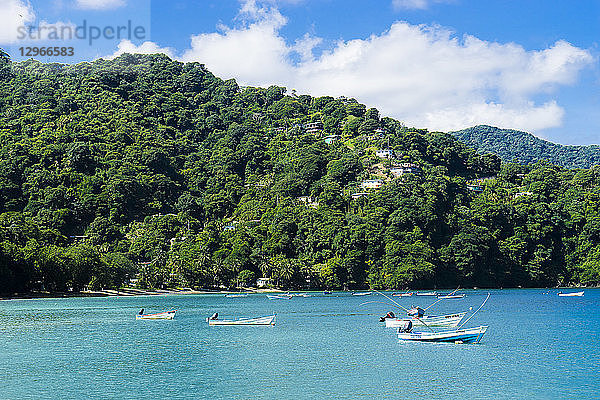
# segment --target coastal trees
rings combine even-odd
[[[69,66],[26,61],[18,64],[0,56],[0,291],[113,289],[136,278],[139,286],[231,287],[266,276],[283,287],[359,288],[368,285],[380,288],[471,285],[484,286],[549,285],[572,282],[591,283],[598,279],[596,258],[600,242],[600,174],[597,168],[570,171],[544,162],[529,165],[501,164],[497,156],[477,153],[448,134],[407,127],[352,99],[288,94],[284,87],[250,88],[216,78],[200,64],[175,62],[162,55],[124,55],[119,58]],[[419,169],[394,176],[392,166],[414,163]],[[397,159],[377,158],[376,150],[390,146]],[[362,182],[380,179],[381,188],[365,188]],[[340,134],[339,140],[325,144],[324,135]],[[322,129],[307,130],[308,123],[322,122]]]

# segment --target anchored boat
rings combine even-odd
[[[266,316],[254,318],[243,318],[235,320],[218,320],[218,314],[214,314],[213,317],[207,318],[208,326],[226,326],[230,325],[253,326],[264,326],[275,325],[275,321],[276,315]]]
[[[275,300],[282,299],[286,299],[288,300],[292,298],[292,296],[291,295],[287,295],[283,294],[285,295],[266,295],[268,299]]]
[[[465,294],[451,294],[447,295],[441,295],[436,298],[440,299],[455,299],[464,298],[465,296]]]
[[[559,291],[558,296],[563,297],[581,297],[584,295],[584,291],[579,291],[581,292],[576,292],[564,293],[560,292]]]
[[[398,337],[400,340],[411,341],[441,342],[460,343],[479,343],[488,328],[487,326],[480,326],[475,328],[461,329],[452,330],[437,332],[398,332]]]
[[[136,314],[136,319],[139,320],[152,320],[163,319],[170,320],[174,318],[176,311],[177,310],[172,310],[158,313],[148,314],[143,314],[143,308],[137,316]]]
[[[466,312],[436,316],[423,316],[421,317],[409,316],[401,318],[385,318],[386,327],[398,328],[402,326],[405,321],[411,321],[413,327],[429,326],[430,327],[443,327],[452,328],[457,326],[466,314]]]

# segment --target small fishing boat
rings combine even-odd
[[[439,294],[435,291],[431,292],[417,292],[416,295],[419,296],[436,296]]]
[[[171,320],[175,317],[176,310],[172,310],[158,313],[148,314],[144,314],[142,309],[141,311],[136,317],[137,320],[159,320],[157,319],[166,320]]]
[[[563,297],[581,297],[584,295],[584,291],[579,291],[581,292],[574,292],[564,293],[560,292],[559,291],[558,296]]]
[[[248,294],[226,294],[225,297],[230,298],[235,298],[248,297]]]
[[[457,299],[464,298],[465,296],[465,294],[450,294],[446,295],[441,295],[436,298],[440,299]]]
[[[406,341],[415,341],[438,342],[463,343],[479,343],[488,328],[487,326],[479,326],[479,327],[464,329],[459,329],[437,332],[406,332],[398,331],[398,339]]]
[[[420,317],[413,316],[409,316],[398,318],[385,318],[385,323],[387,328],[398,328],[403,326],[406,321],[410,321],[413,327],[441,327],[452,328],[457,326],[467,313],[465,312],[460,313],[436,316],[424,316]]]
[[[290,295],[285,294],[281,295],[266,295],[268,299],[275,300],[279,300],[286,299],[288,300],[292,298],[292,296]]]
[[[207,319],[207,321],[209,326],[229,326],[233,325],[246,326],[264,326],[275,325],[275,321],[276,315],[265,316],[261,317],[253,318],[242,318],[235,320],[218,320],[218,313]]]
[[[324,291],[323,293],[324,295],[328,295],[332,294],[332,291]]]
[[[413,292],[409,292],[405,293],[396,293],[392,294],[392,296],[399,297],[409,297],[413,295]]]
[[[373,293],[371,292],[353,292],[352,295],[355,296],[363,296],[370,295]]]

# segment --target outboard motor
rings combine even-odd
[[[394,313],[390,311],[384,317],[380,317],[380,322],[385,322],[386,319],[393,319],[395,318],[395,314]]]
[[[218,313],[214,313],[210,318],[210,320],[216,320],[218,317]]]
[[[139,311],[139,315],[143,315],[144,313],[144,308],[143,308]]]
[[[409,320],[404,320],[403,319],[402,324],[398,329],[398,332],[401,333],[410,333],[412,330],[412,322]]]

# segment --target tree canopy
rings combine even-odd
[[[447,133],[410,128],[352,99],[286,94],[288,89],[275,86],[267,88],[241,87],[233,80],[218,79],[200,63],[180,63],[162,55],[124,55],[114,59],[74,65],[45,64],[32,60],[14,63],[7,56],[0,67],[0,293],[117,288],[132,281],[143,287],[230,287],[250,284],[261,276],[283,288],[406,288],[472,286],[540,286],[573,283],[591,284],[600,281],[600,169],[569,170],[544,162],[527,165],[501,163],[496,155],[481,155]],[[377,150],[390,148],[394,158],[377,156]]]

